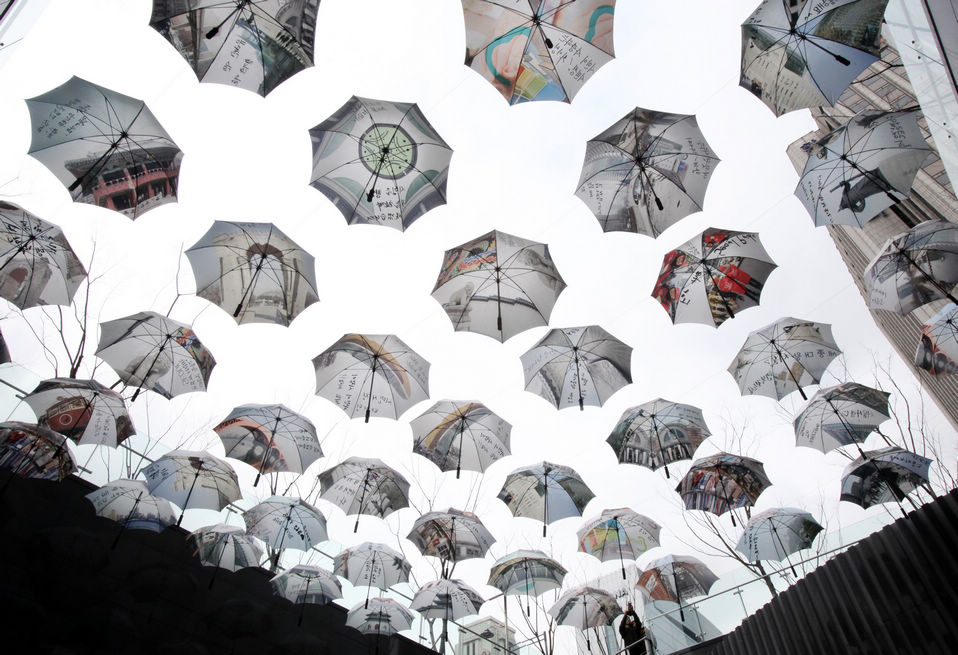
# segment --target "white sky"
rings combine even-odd
[[[846,359],[834,362],[825,383],[853,380],[875,386],[875,360],[890,365],[917,409],[915,382],[878,332],[824,228],[816,229],[792,192],[798,179],[784,152],[787,145],[815,127],[805,110],[778,117],[737,84],[741,24],[756,0],[620,1],[615,18],[616,59],[595,74],[570,105],[546,102],[509,107],[496,90],[462,64],[465,45],[461,7],[452,0],[322,0],[317,25],[315,66],[287,81],[266,98],[221,85],[201,84],[173,48],[148,25],[151,3],[145,0],[52,0],[30,34],[0,56],[0,196],[62,227],[93,278],[89,314],[93,324],[150,309],[165,314],[180,291],[170,317],[192,325],[218,361],[207,392],[167,399],[143,392],[131,408],[137,430],[162,443],[152,453],[176,447],[223,452],[212,428],[238,404],[282,402],[316,424],[325,454],[296,485],[305,497],[319,472],[352,455],[380,457],[414,481],[412,502],[419,510],[457,508],[475,511],[498,540],[486,558],[460,563],[455,572],[489,598],[496,590],[484,585],[493,560],[518,548],[545,549],[570,569],[567,588],[618,568],[576,552],[577,518],[554,523],[543,541],[540,522],[513,518],[496,496],[509,471],[544,459],[575,467],[596,495],[585,516],[627,505],[663,524],[662,546],[639,559],[639,565],[669,552],[696,554],[722,575],[735,568],[728,559],[710,559],[691,549],[674,486],[690,462],[670,466],[673,477],[617,462],[605,439],[625,408],[660,397],[701,407],[713,434],[697,455],[729,449],[762,460],[773,484],[755,508],[804,507],[832,530],[880,512],[837,503],[844,456],[795,448],[790,420],[802,402],[796,393],[780,404],[763,397],[742,397],[726,369],[749,332],[787,315],[830,323]],[[445,250],[493,229],[548,243],[567,285],[552,314],[551,327],[598,324],[633,347],[633,382],[599,408],[561,410],[524,390],[519,358],[547,329],[529,330],[502,344],[481,335],[454,332],[442,308],[429,296]],[[31,129],[24,99],[48,91],[74,75],[144,100],[184,152],[178,202],[150,211],[134,222],[108,210],[73,203],[57,179],[27,154]],[[453,150],[446,205],[429,212],[404,233],[377,226],[348,226],[330,202],[308,184],[311,151],[308,132],[353,95],[416,103]],[[703,210],[678,223],[658,238],[604,232],[575,193],[586,141],[636,106],[694,115],[721,162],[713,175]],[[237,325],[227,313],[191,295],[195,287],[184,251],[205,233],[213,220],[272,222],[316,257],[319,300],[289,326]],[[756,232],[779,267],[769,278],[759,307],[742,312],[718,328],[672,323],[650,295],[664,253],[711,226]],[[430,398],[397,421],[350,419],[328,401],[315,396],[311,359],[346,332],[394,333],[431,362]],[[465,472],[459,481],[413,454],[409,421],[441,398],[480,400],[513,424],[512,454],[480,476]],[[328,553],[368,539],[402,547],[421,585],[437,574],[404,537],[420,512],[404,509],[384,520],[362,516],[359,535],[339,509],[318,500],[329,521]],[[0,325],[15,360],[44,379],[55,373],[25,321],[42,326],[43,309],[20,312],[3,302]],[[245,507],[270,494],[264,482],[252,489],[253,468],[234,462],[244,484]],[[184,519],[186,529],[239,518],[193,510]],[[950,435],[952,431],[931,406],[925,408],[930,426]],[[95,333],[80,377],[93,375]],[[109,386],[117,379],[103,363],[94,375]],[[569,628],[561,628],[562,652],[573,652]],[[346,585],[348,608],[366,593]],[[501,615],[501,600],[486,605],[482,614]],[[9,405],[12,417],[31,418],[30,410]],[[82,464],[93,452],[84,446],[76,451]],[[951,463],[957,454],[953,436],[946,449]],[[48,323],[42,337],[59,338]],[[114,476],[123,457],[112,455]],[[721,524],[737,536],[726,514]],[[90,468],[107,455],[97,452]]]

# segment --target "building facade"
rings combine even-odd
[[[459,644],[456,650],[456,655],[505,655],[516,649],[515,630],[506,627],[503,623],[492,617],[487,617],[465,626],[460,632]]]

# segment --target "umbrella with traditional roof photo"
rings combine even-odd
[[[587,142],[584,162],[575,194],[585,203],[596,217],[604,232],[621,231],[643,234],[654,238],[684,217],[701,210],[710,176],[719,160],[701,133],[694,115],[667,113],[636,107],[617,122]]]
[[[413,451],[431,461],[443,471],[455,470],[458,479],[462,469],[483,472],[490,464],[510,454],[510,443],[511,425],[480,402],[472,401],[441,400],[421,415],[410,422],[413,433]]]
[[[675,489],[682,498],[685,508],[689,510],[699,510],[719,515],[730,512],[732,524],[736,525],[734,510],[744,506],[747,516],[761,493],[772,484],[766,474],[762,462],[751,458],[722,452],[711,456],[696,460]]]
[[[440,639],[441,645],[437,652],[445,652],[445,646],[448,636],[446,628],[448,621],[456,621],[467,616],[478,614],[482,605],[485,601],[481,594],[466,583],[457,579],[447,579],[443,578],[423,585],[415,594],[410,604],[410,609],[417,610],[424,619],[438,619],[443,621]]]
[[[668,465],[676,461],[692,458],[699,445],[711,435],[701,409],[687,404],[673,402],[659,398],[643,404],[626,409],[621,416],[606,441],[613,449],[620,463],[629,463],[647,467],[654,471],[661,466],[665,469],[666,478],[670,477]]]
[[[797,445],[816,449],[824,453],[854,443],[861,452],[860,444],[885,421],[891,417],[888,402],[890,394],[858,383],[849,382],[819,390],[795,418],[794,425]]]
[[[192,508],[202,508],[218,511],[242,497],[236,474],[231,465],[205,451],[175,450],[166,453],[142,470],[151,493],[170,500],[183,510],[176,524],[181,523],[186,510]]]
[[[53,90],[26,100],[33,128],[29,154],[46,166],[66,187],[74,201],[112,209],[134,219],[150,209],[176,200],[182,152],[144,102],[74,76]]]
[[[649,550],[660,545],[659,538],[661,526],[649,517],[640,514],[629,508],[605,509],[599,516],[586,521],[576,533],[578,540],[578,550],[593,556],[604,562],[618,560],[621,567],[622,579],[626,579],[624,559],[634,560]]]
[[[508,475],[497,497],[504,502],[514,516],[536,519],[543,521],[543,536],[545,538],[548,524],[561,519],[574,516],[581,516],[584,509],[595,496],[575,470],[570,467],[543,461],[537,464],[524,466],[513,471]]]
[[[37,423],[68,437],[80,445],[95,444],[115,447],[136,433],[126,405],[120,395],[94,380],[67,378],[54,378],[42,381],[23,399],[37,415]]]
[[[312,141],[313,161],[310,183],[336,206],[349,224],[385,225],[402,231],[431,209],[446,203],[446,184],[452,151],[415,103],[394,102],[354,96],[330,117],[309,130]]]
[[[343,597],[341,584],[334,574],[318,566],[304,564],[297,564],[273,577],[270,582],[275,594],[284,598],[295,604],[300,605],[300,611],[297,625],[301,625],[306,604],[326,604]]]
[[[321,498],[339,507],[347,516],[356,514],[354,533],[358,531],[359,519],[362,514],[384,518],[390,514],[409,505],[409,482],[399,473],[378,459],[353,456],[331,467],[319,474],[319,481],[321,489]]]
[[[191,553],[205,566],[220,568],[234,572],[244,568],[259,566],[264,554],[263,550],[252,535],[247,534],[243,527],[220,523],[203,527],[191,532],[186,541]]]
[[[359,631],[364,634],[389,635],[411,628],[414,616],[406,607],[394,599],[382,597],[368,598],[365,603],[360,603],[354,606],[347,614],[345,624]]]
[[[491,567],[487,584],[498,589],[505,595],[517,595],[538,596],[543,593],[560,588],[567,571],[559,562],[539,550],[519,549],[497,559]]]

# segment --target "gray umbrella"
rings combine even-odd
[[[403,582],[408,582],[411,566],[402,555],[385,544],[370,542],[365,542],[356,546],[345,549],[335,556],[333,566],[334,572],[356,586],[375,587],[382,590]],[[367,590],[367,607],[370,600]]]
[[[408,609],[392,598],[379,597],[367,599],[365,603],[356,604],[349,612],[346,618],[346,625],[355,629],[364,634],[389,635],[404,630],[410,629],[414,619],[413,615]]]
[[[754,515],[747,523],[735,549],[747,557],[749,562],[757,562],[761,560],[781,561],[793,553],[810,547],[815,538],[823,528],[810,513],[800,509],[783,507],[770,509]]]
[[[317,566],[302,564],[297,564],[272,578],[270,582],[274,593],[300,606],[298,625],[302,623],[303,614],[306,604],[325,604],[342,597],[342,589],[339,580],[330,572]]]
[[[929,478],[929,470],[932,460],[895,446],[888,446],[877,450],[865,452],[845,468],[842,475],[840,500],[855,503],[866,509],[874,505],[890,502],[898,502],[900,507],[902,500],[923,483],[927,483]]]
[[[277,566],[281,551],[285,548],[306,551],[328,538],[325,518],[319,510],[300,498],[291,498],[283,496],[272,496],[244,512],[243,516],[248,533],[261,539],[271,548],[277,551],[273,561],[273,568]]]
[[[883,422],[889,419],[888,393],[856,383],[845,383],[819,390],[794,420],[796,445],[814,448],[823,452],[854,443],[860,444]]]
[[[24,399],[39,418],[36,422],[72,439],[80,445],[99,444],[115,447],[134,434],[135,430],[124,400],[120,395],[94,380],[67,378],[53,378],[39,383]]]
[[[544,461],[538,464],[521,467],[515,470],[508,475],[498,496],[515,516],[538,518],[543,521],[543,536],[546,535],[547,525],[554,521],[573,516],[581,516],[583,510],[594,495],[578,474],[572,468]]]
[[[497,559],[490,571],[488,584],[497,588],[505,595],[522,594],[536,596],[548,591],[560,588],[567,571],[562,565],[539,550],[518,550]]]
[[[628,508],[617,508],[603,511],[600,515],[586,522],[577,532],[578,542],[578,550],[594,556],[603,562],[618,560],[621,566],[622,578],[626,579],[624,559],[636,559],[650,549],[660,545],[659,538],[661,526],[651,519]]]
[[[416,593],[409,607],[417,611],[425,618],[430,619],[456,620],[473,614],[477,614],[484,600],[478,592],[464,582],[454,579],[442,579],[423,585]]]
[[[483,558],[496,539],[474,513],[448,508],[447,510],[429,512],[419,517],[415,522],[407,537],[420,551],[423,555],[436,557],[441,560],[444,574],[448,572],[447,564],[473,558]]]
[[[235,571],[245,568],[259,566],[264,553],[262,548],[252,536],[246,533],[244,528],[221,523],[201,528],[192,532],[186,539],[192,553],[205,565]]]
[[[711,434],[704,420],[701,409],[693,406],[660,399],[655,400],[625,410],[606,442],[615,450],[618,460],[622,463],[633,463],[656,470],[659,466],[664,466],[666,477],[670,477],[667,465],[675,461],[692,458],[699,445]]]
[[[623,613],[617,601],[608,591],[588,586],[581,586],[569,590],[561,596],[558,600],[548,611],[560,625],[569,625],[577,628],[586,634],[587,648],[591,652],[591,644],[588,637],[588,628],[612,624],[616,617]]]
[[[493,462],[509,454],[511,425],[479,402],[467,401],[441,400],[410,423],[414,437],[413,451],[432,461],[443,471],[456,470],[457,479],[462,469],[482,472]]]
[[[204,508],[218,511],[242,497],[235,472],[229,464],[205,451],[174,450],[166,453],[143,470],[147,484],[153,494],[165,498],[178,505],[183,510],[177,522],[178,526],[181,522],[187,508]]]
[[[653,600],[673,602],[679,604],[680,616],[684,622],[683,603],[696,596],[706,595],[719,578],[702,562],[694,557],[685,555],[681,556],[667,555],[650,562],[640,575],[637,586]]]
[[[384,518],[395,511],[408,506],[409,483],[402,475],[378,459],[372,458],[363,458],[354,456],[322,472],[319,476],[322,498],[338,506],[348,515],[357,515],[354,532],[358,530],[359,516],[365,514]]]
[[[681,496],[686,509],[700,510],[720,515],[744,506],[747,516],[761,493],[772,484],[766,475],[762,462],[746,457],[723,452],[694,461],[692,466],[675,489]],[[732,524],[736,524],[734,511],[731,516]]]

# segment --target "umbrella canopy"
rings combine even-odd
[[[76,256],[60,228],[39,218],[12,204],[0,201],[0,296],[22,309],[43,305],[70,305],[75,292],[86,275],[85,269]]]
[[[758,97],[778,116],[796,109],[835,104],[843,91],[862,71],[878,59],[882,20],[888,0],[836,0],[825,3],[807,2],[799,3],[783,0],[771,0],[761,3],[742,25],[742,45],[740,85]]]
[[[527,329],[548,324],[549,317],[559,295],[566,286],[553,261],[547,245],[495,230],[447,251],[440,272],[431,295],[440,303],[457,331],[468,331],[486,335],[502,342]]]
[[[158,532],[175,523],[176,519],[173,507],[168,500],[152,495],[144,482],[137,480],[119,479],[108,483],[85,496],[94,507],[96,514],[122,524],[123,529],[140,529]]]
[[[456,620],[479,612],[481,606],[485,601],[479,593],[461,580],[453,579],[441,579],[422,586],[415,594],[410,604],[410,608],[419,612],[424,619]]]
[[[317,301],[314,258],[271,223],[215,221],[208,232],[186,252],[196,280],[197,294],[229,312],[238,323],[273,323],[287,326],[302,311]]]
[[[572,516],[581,516],[583,510],[594,495],[576,471],[569,467],[544,461],[538,464],[521,467],[515,470],[508,475],[498,496],[507,506],[514,516],[540,518],[543,522],[543,537],[546,533],[546,526],[551,522]]]
[[[587,143],[585,156],[576,194],[590,209],[605,232],[616,231],[632,232],[655,237],[685,216],[702,209],[707,185],[718,159],[702,135],[694,116],[653,111],[637,107]]]
[[[289,77],[312,65],[318,1],[296,0],[281,2],[274,0],[192,0],[188,2],[171,2],[154,0],[150,25],[172,44],[194,70],[200,81],[224,84],[248,90],[264,96]]]
[[[618,560],[622,567],[622,578],[626,579],[624,559],[636,559],[650,549],[659,546],[659,537],[661,526],[651,519],[628,508],[604,510],[600,515],[586,522],[577,532],[579,543],[578,550],[593,556],[604,562]]]
[[[124,95],[74,76],[58,87],[26,101],[33,129],[29,153],[53,172],[76,201],[116,210],[133,219],[150,209],[175,200],[182,152],[142,100]]]
[[[491,463],[510,454],[510,436],[512,426],[481,403],[472,401],[441,400],[410,423],[413,433],[413,451],[433,462],[443,471],[456,470],[457,479],[462,469],[483,472]]]
[[[917,347],[914,359],[915,366],[924,369],[933,375],[958,374],[958,306],[954,303],[949,303],[943,307],[928,321],[922,327],[922,331],[919,343]]]
[[[588,628],[600,626],[613,625],[614,619],[623,613],[614,596],[604,590],[587,586],[580,586],[565,592],[547,612],[554,617],[559,625],[569,625],[577,628],[586,634],[588,651],[592,649],[588,637]]]
[[[367,335],[351,333],[345,335],[319,355],[313,359],[316,375],[316,393],[337,405],[352,418],[365,414],[365,422],[372,416],[396,419],[413,405],[428,398],[428,379],[430,364],[395,335]]]
[[[613,31],[615,0],[577,0],[569,1],[549,0],[542,2],[487,0],[462,0],[466,32],[466,52],[465,63],[495,87],[511,105],[534,100],[551,100],[569,102],[597,69],[614,58]]]
[[[237,459],[257,468],[256,486],[262,474],[283,471],[302,473],[317,459],[323,455],[314,424],[310,420],[280,404],[248,404],[235,407],[226,418],[213,428],[223,443],[226,456]]]
[[[134,434],[135,430],[122,397],[94,380],[67,378],[53,378],[40,382],[34,390],[23,398],[39,418],[36,422],[70,438],[80,445],[97,444],[115,447]]]
[[[380,598],[371,598],[365,603],[359,603],[348,612],[346,619],[346,625],[355,629],[364,634],[389,635],[411,628],[414,616],[408,609],[392,598],[378,597]]]
[[[746,556],[749,562],[757,562],[761,560],[781,561],[793,553],[810,547],[815,538],[823,529],[810,513],[797,508],[774,508],[754,515],[748,522],[735,548],[739,552]]]
[[[757,305],[766,279],[776,266],[763,247],[757,234],[710,228],[664,256],[660,273],[651,294],[668,313],[673,323],[692,322],[718,326],[744,309]]]
[[[946,298],[952,302],[958,303],[954,293],[955,286],[958,282],[958,225],[942,220],[934,220],[920,223],[907,232],[889,239],[863,272],[863,280],[869,307],[906,314],[914,309],[937,299]]]
[[[915,177],[923,161],[934,151],[926,142],[919,127],[917,111],[885,112],[870,110],[858,114],[813,144],[807,162],[795,191],[817,226],[842,224],[861,227],[884,210],[908,196]]]
[[[433,556],[445,561],[460,561],[473,558],[482,558],[496,540],[476,515],[472,513],[450,508],[444,511],[430,512],[418,517],[406,538],[414,543],[423,555]]]
[[[276,594],[296,604],[324,604],[343,597],[341,584],[333,573],[317,566],[298,564],[272,578],[270,582]]]
[[[718,454],[695,461],[676,489],[683,499],[686,509],[702,510],[718,515],[745,506],[747,514],[758,497],[771,484],[760,461],[746,457],[724,453]],[[734,512],[731,519],[735,525]]]
[[[353,96],[349,101],[327,119],[310,130],[313,149],[313,170],[310,178],[311,184],[333,202],[350,224],[384,225],[403,230],[431,209],[446,203],[446,185],[452,150],[430,124],[416,104],[393,102]]]
[[[200,560],[203,565],[223,568],[234,572],[243,568],[259,566],[264,554],[263,550],[252,536],[247,534],[243,528],[224,524],[217,524],[198,529],[187,536],[187,544],[192,554]]]
[[[338,506],[348,515],[357,515],[354,533],[358,530],[359,516],[365,514],[384,518],[395,511],[408,506],[409,483],[402,475],[376,458],[364,458],[353,456],[319,474],[319,481],[322,489],[321,498]]]
[[[697,447],[711,434],[704,420],[701,409],[690,405],[672,402],[660,398],[625,410],[606,441],[612,447],[620,463],[634,463],[654,470],[663,465],[668,478],[668,463],[692,458]]]
[[[681,604],[696,596],[707,595],[711,587],[719,579],[707,566],[695,557],[667,555],[649,563],[640,575],[637,586],[653,600],[667,601]]]
[[[632,347],[620,341],[600,327],[593,325],[584,327],[562,328],[550,330],[539,342],[521,356],[526,390],[541,396],[560,409],[577,405],[583,411],[585,405],[600,406],[613,394],[622,387],[631,383],[631,363]]]
[[[271,548],[278,550],[286,548],[307,551],[315,545],[327,539],[326,519],[319,510],[299,498],[291,498],[283,496],[272,496],[244,512],[243,516],[248,533],[261,539]]]
[[[545,592],[560,588],[567,571],[562,565],[539,550],[517,550],[496,560],[490,571],[488,584],[498,589],[505,595],[521,595],[537,596]]]
[[[365,542],[357,546],[345,549],[334,557],[333,571],[356,586],[375,587],[382,590],[403,582],[408,582],[411,566],[402,554],[382,543]]]
[[[145,311],[123,318],[101,323],[101,332],[96,355],[111,365],[125,384],[154,391],[168,399],[180,394],[206,390],[209,379],[216,362],[209,350],[201,343],[191,327],[151,311]]]
[[[191,508],[204,508],[218,511],[242,497],[235,471],[228,463],[204,451],[174,450],[168,452],[145,468],[143,473],[151,493],[169,500],[185,510]],[[181,515],[177,525],[183,520]]]
[[[795,419],[796,445],[814,448],[824,453],[852,443],[860,443],[883,422],[889,419],[888,393],[856,383],[846,383],[819,390]]]
[[[44,426],[16,421],[0,422],[0,466],[23,478],[32,478],[59,481],[77,471],[77,466],[74,458],[68,447],[66,437]]]
[[[743,395],[762,395],[779,400],[796,389],[807,399],[802,386],[819,383],[829,363],[841,353],[832,335],[830,325],[792,318],[783,318],[749,334],[728,370],[738,385]]]
[[[932,460],[895,446],[890,446],[867,452],[845,467],[842,475],[840,500],[855,503],[866,509],[874,505],[903,500],[911,492],[923,483],[927,483],[929,478],[929,470]]]

